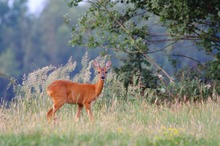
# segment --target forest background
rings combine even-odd
[[[126,88],[130,84],[138,84],[143,90],[147,88],[158,88],[158,75],[164,76],[170,82],[171,80],[178,81],[179,73],[185,71],[190,78],[197,79],[202,82],[213,87],[219,92],[220,65],[219,61],[220,55],[220,38],[219,32],[220,6],[214,1],[206,2],[202,1],[190,3],[187,1],[182,2],[178,1],[174,3],[171,1],[166,2],[149,0],[150,1],[113,1],[108,3],[101,1],[87,1],[80,4],[81,0],[68,0],[70,1],[49,0],[45,1],[42,8],[36,13],[30,13],[26,0],[16,0],[12,1],[2,0],[0,6],[0,73],[1,77],[0,92],[1,101],[10,101],[14,95],[12,83],[21,84],[24,75],[51,64],[57,66],[64,64],[69,60],[71,55],[75,61],[79,62],[87,50],[91,59],[99,55],[110,55],[116,72]],[[134,74],[142,82],[134,83],[133,78]],[[81,70],[81,64],[76,65],[75,74]]]

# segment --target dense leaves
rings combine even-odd
[[[103,0],[95,1],[87,1],[83,3],[91,4],[90,8],[81,19],[78,26],[74,26],[73,34],[77,34],[80,36],[72,37],[72,45],[81,45],[89,47],[101,47],[106,49],[110,49],[127,54],[125,61],[125,65],[119,70],[123,70],[126,72],[130,70],[132,72],[129,64],[136,64],[130,60],[138,60],[138,57],[143,56],[148,63],[156,67],[154,71],[161,71],[171,80],[170,76],[149,55],[149,53],[156,52],[151,46],[156,42],[157,43],[161,42],[168,43],[168,47],[171,46],[171,49],[167,48],[159,47],[158,51],[164,51],[164,55],[168,55],[173,62],[175,62],[176,67],[178,67],[176,59],[180,57],[186,58],[196,62],[199,65],[206,63],[210,64],[207,69],[204,65],[203,75],[205,75],[208,80],[218,80],[217,74],[220,70],[216,64],[220,64],[219,56],[220,46],[220,15],[220,3],[214,0],[208,2],[204,0],[200,1],[180,0],[170,0],[166,1],[160,0],[123,0],[109,1],[107,2]],[[184,51],[181,52],[181,48],[175,50],[176,54],[173,54],[172,50],[180,41],[185,41],[194,45],[194,50],[200,49],[206,52],[206,54],[211,56],[211,62],[201,62],[191,57]],[[150,31],[149,26],[149,20],[157,16],[159,17],[161,24],[167,28],[167,32],[162,35],[158,35],[154,32]],[[141,71],[134,69],[140,66],[144,66],[142,61],[132,69],[137,71]],[[77,4],[82,1],[71,0],[70,3]],[[132,81],[126,81],[126,83],[130,83]],[[146,81],[147,77],[142,79]]]

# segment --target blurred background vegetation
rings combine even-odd
[[[23,75],[48,65],[53,65],[57,66],[66,63],[71,55],[75,61],[80,62],[86,51],[92,59],[99,55],[110,55],[119,81],[121,81],[126,89],[131,84],[138,87],[141,94],[143,95],[145,90],[151,89],[166,88],[167,98],[174,97],[186,86],[185,91],[189,93],[189,89],[200,88],[202,87],[196,84],[200,82],[211,86],[212,90],[216,90],[220,93],[219,81],[220,79],[220,13],[220,4],[213,0],[208,1],[180,1],[146,0],[147,1],[125,0],[108,1],[102,0],[98,1],[92,0],[91,1],[73,0],[62,1],[56,0],[45,0],[42,11],[35,13],[30,13],[26,0],[0,0],[0,7],[0,95],[1,101],[8,101],[14,96],[12,84],[21,84]],[[179,82],[180,87],[179,89],[165,85],[171,81]],[[158,75],[165,77],[168,81],[161,81]],[[79,63],[74,71],[79,72],[81,68]],[[187,82],[180,82],[190,80]]]
[[[54,0],[45,1],[44,5],[42,5],[43,9],[41,12],[31,13],[28,7],[28,0],[15,0],[10,6],[10,1],[4,0],[0,2],[0,67],[1,65],[0,73],[1,71],[0,97],[4,100],[10,100],[13,96],[12,87],[8,88],[9,79],[13,77],[20,83],[24,74],[27,74],[42,67],[50,64],[55,65],[59,65],[63,64],[67,62],[70,56],[73,56],[74,60],[79,60],[85,53],[86,49],[77,47],[72,47],[67,43],[70,39],[71,27],[65,23],[63,18],[67,12],[71,15],[73,19],[73,23],[76,23],[80,16],[86,10],[81,7],[74,9],[68,9],[67,5],[64,1]],[[89,56],[98,56],[98,51],[93,51]],[[78,65],[77,67],[78,71],[79,69]]]

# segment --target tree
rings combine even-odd
[[[80,20],[78,24],[73,27],[72,31],[72,35],[71,44],[76,45],[85,46],[91,48],[96,48],[100,47],[106,50],[110,49],[114,51],[125,55],[127,59],[123,60],[124,64],[117,72],[121,74],[126,74],[123,78],[125,86],[132,82],[132,75],[138,75],[138,80],[142,82],[140,86],[149,87],[147,83],[150,79],[154,80],[154,73],[162,71],[171,81],[172,79],[165,70],[158,65],[148,54],[149,49],[148,44],[150,40],[149,36],[147,23],[148,17],[143,17],[144,10],[140,8],[136,10],[133,5],[125,4],[121,4],[117,2],[107,1],[102,0],[100,1],[87,1],[84,3],[90,4],[90,8]],[[69,2],[69,6],[77,5],[80,1],[73,0]],[[157,69],[149,70],[151,64],[157,67],[155,68]]]
[[[158,70],[160,70],[171,80],[170,76],[150,57],[149,53],[160,51],[164,51],[167,47],[171,47],[183,40],[196,43],[194,49],[198,48],[205,51],[209,55],[215,59],[212,64],[214,69],[210,70],[218,70],[212,75],[216,76],[220,67],[215,65],[219,63],[219,55],[220,37],[219,33],[220,5],[217,1],[213,0],[208,2],[204,0],[200,1],[178,0],[170,0],[166,1],[160,0],[148,0],[144,1],[140,0],[126,0],[106,1],[102,0],[96,1],[97,0],[91,1],[90,0],[83,2],[90,4],[90,8],[82,18],[77,26],[74,27],[73,34],[78,34],[78,37],[72,37],[72,44],[79,45],[85,45],[88,47],[100,47],[128,53],[139,53],[143,55],[148,62],[156,66]],[[159,17],[161,23],[168,29],[166,33],[162,34],[158,34],[149,31],[148,27],[149,27],[148,23],[149,19],[156,16]],[[156,42],[166,42],[168,45],[158,50],[151,50],[149,46]],[[169,54],[170,57],[174,56],[175,58],[184,57],[196,61],[200,64],[200,62],[184,54]],[[69,0],[69,6],[76,6],[83,0]]]
[[[169,35],[173,38],[180,40],[193,40],[200,48],[200,49],[205,51],[209,55],[214,59],[207,62],[202,66],[202,71],[207,81],[215,80],[217,83],[218,92],[220,93],[220,82],[219,84],[220,77],[220,73],[219,75],[220,69],[220,2],[213,0],[208,1],[202,0],[196,0],[192,1],[188,0],[170,0],[166,1],[160,0],[154,1],[156,0],[147,0],[143,2],[131,0],[130,2],[135,4],[137,7],[141,7],[141,5],[145,5],[148,9],[148,11],[160,17],[161,22],[169,29]]]
[[[48,62],[49,62],[56,65],[65,63],[69,58],[71,56],[76,60],[81,60],[81,57],[85,54],[86,50],[84,48],[80,50],[79,46],[74,48],[67,42],[70,40],[71,30],[71,26],[76,23],[78,19],[85,11],[86,7],[81,8],[81,7],[74,9],[68,9],[67,5],[63,1],[57,0],[48,0],[47,4],[41,14],[37,20],[35,20],[35,37],[38,38],[40,46],[36,43],[35,42],[33,48],[38,48],[38,51],[42,54],[38,55],[42,58],[40,66],[41,67],[48,64]],[[33,62],[37,62],[38,57],[34,59]],[[77,65],[77,69],[76,70],[78,71],[80,65]],[[29,59],[33,58],[31,55]],[[36,55],[34,54],[32,53],[32,55]]]
[[[118,79],[122,81],[120,82],[123,82],[125,88],[128,89],[129,85],[133,85],[134,87],[136,86],[138,90],[139,88],[140,93],[144,93],[144,90],[147,88],[156,88],[157,83],[157,79],[155,75],[153,75],[153,71],[148,68],[150,65],[149,63],[144,57],[141,53],[128,53],[128,54],[125,60],[123,61],[124,63],[120,68],[116,68],[115,70],[118,76]]]
[[[21,68],[23,68],[23,65],[21,61],[23,57],[23,49],[25,45],[26,39],[28,36],[23,34],[28,30],[26,26],[29,22],[29,20],[26,14],[27,9],[26,4],[26,0],[16,0],[9,4],[9,1],[0,1],[0,63],[1,68],[0,70],[1,78],[1,85],[0,96],[7,100],[8,96],[12,97],[12,92],[7,93],[8,87],[8,83],[10,86],[11,82],[11,76],[18,77],[21,75]]]
[[[7,100],[7,99],[12,98],[11,92],[7,88],[7,84],[11,81],[7,80],[11,77],[15,77],[17,79],[17,83],[21,81],[24,74],[27,74],[43,66],[50,64],[56,65],[65,63],[69,58],[71,56],[73,56],[74,60],[80,60],[86,50],[78,51],[77,48],[72,49],[72,46],[68,44],[70,38],[71,24],[75,22],[78,18],[80,14],[85,9],[77,9],[71,10],[67,8],[66,4],[58,0],[51,0],[47,1],[47,4],[40,15],[36,16],[33,14],[28,13],[27,0],[14,0],[10,1],[4,0],[0,2],[0,67],[0,73],[7,75],[7,78],[4,78],[4,76],[0,76],[1,82],[0,96]],[[67,12],[74,17],[70,21],[68,18]],[[68,25],[64,23],[64,15],[67,21],[68,20],[70,25]],[[77,71],[80,69],[78,67]]]

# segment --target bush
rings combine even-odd
[[[214,82],[205,82],[201,73],[197,70],[189,68],[185,68],[185,69],[178,71],[175,75],[175,82],[172,82],[166,83],[162,77],[160,79],[160,88],[155,92],[156,96],[153,101],[157,100],[157,102],[168,102],[172,103],[187,102],[203,102],[209,99],[216,100],[217,100],[218,93],[216,91],[216,86]]]

